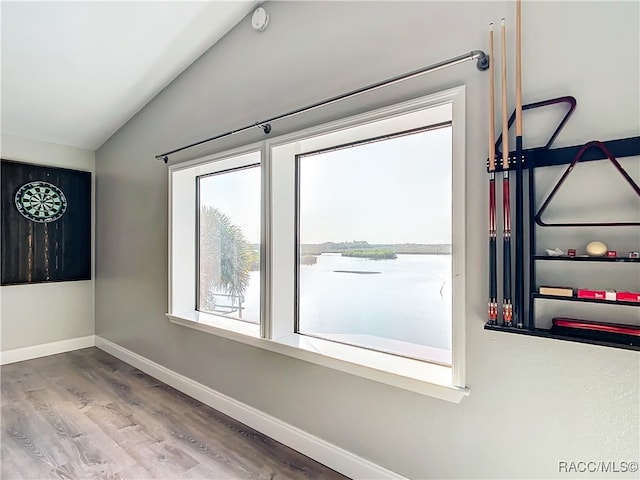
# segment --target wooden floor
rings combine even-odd
[[[1,479],[38,479],[42,478],[83,479],[101,478],[108,479],[345,479],[341,475],[164,384],[96,348],[90,348],[2,366],[1,442]]]

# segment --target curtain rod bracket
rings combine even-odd
[[[265,134],[269,134],[270,133],[272,128],[270,124],[268,123],[267,123],[260,126],[263,130]]]

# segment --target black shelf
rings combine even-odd
[[[485,324],[484,329],[487,330],[514,334],[567,341],[597,345],[636,351],[640,351],[640,346],[632,345],[625,343],[600,340],[589,338],[583,338],[551,333],[549,330],[537,328],[533,330],[523,329],[511,327],[506,327],[499,325],[493,325]]]
[[[640,263],[640,258],[616,257],[597,257],[577,256],[573,257],[567,256],[557,256],[535,255],[534,258],[536,260],[552,261],[593,262],[597,262],[614,263],[618,262],[625,263]]]
[[[640,307],[640,303],[613,300],[595,299],[588,298],[568,297],[535,293],[533,293],[531,298],[547,299],[554,300],[579,302],[594,303],[614,305],[618,305],[636,307]]]

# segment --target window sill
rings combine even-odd
[[[430,363],[336,343],[308,336],[293,334],[275,340],[261,338],[258,325],[223,318],[194,311],[177,314],[166,314],[172,323],[194,329],[253,346],[376,381],[382,383],[454,403],[459,403],[463,397],[470,395],[469,389],[455,386],[451,383],[452,374],[451,367]]]
[[[166,314],[171,322],[221,336],[227,338],[235,340],[239,338],[247,338],[260,339],[260,329],[259,325],[196,311],[190,311],[177,314]]]

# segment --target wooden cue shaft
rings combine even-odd
[[[516,136],[521,137],[522,135],[522,76],[521,53],[521,0],[517,0],[516,5]]]
[[[505,21],[504,17],[501,21],[501,69],[502,91],[502,144],[503,148],[502,163],[503,170],[509,170],[509,137],[508,132],[509,128],[508,121],[507,77],[506,60],[506,32]]]

